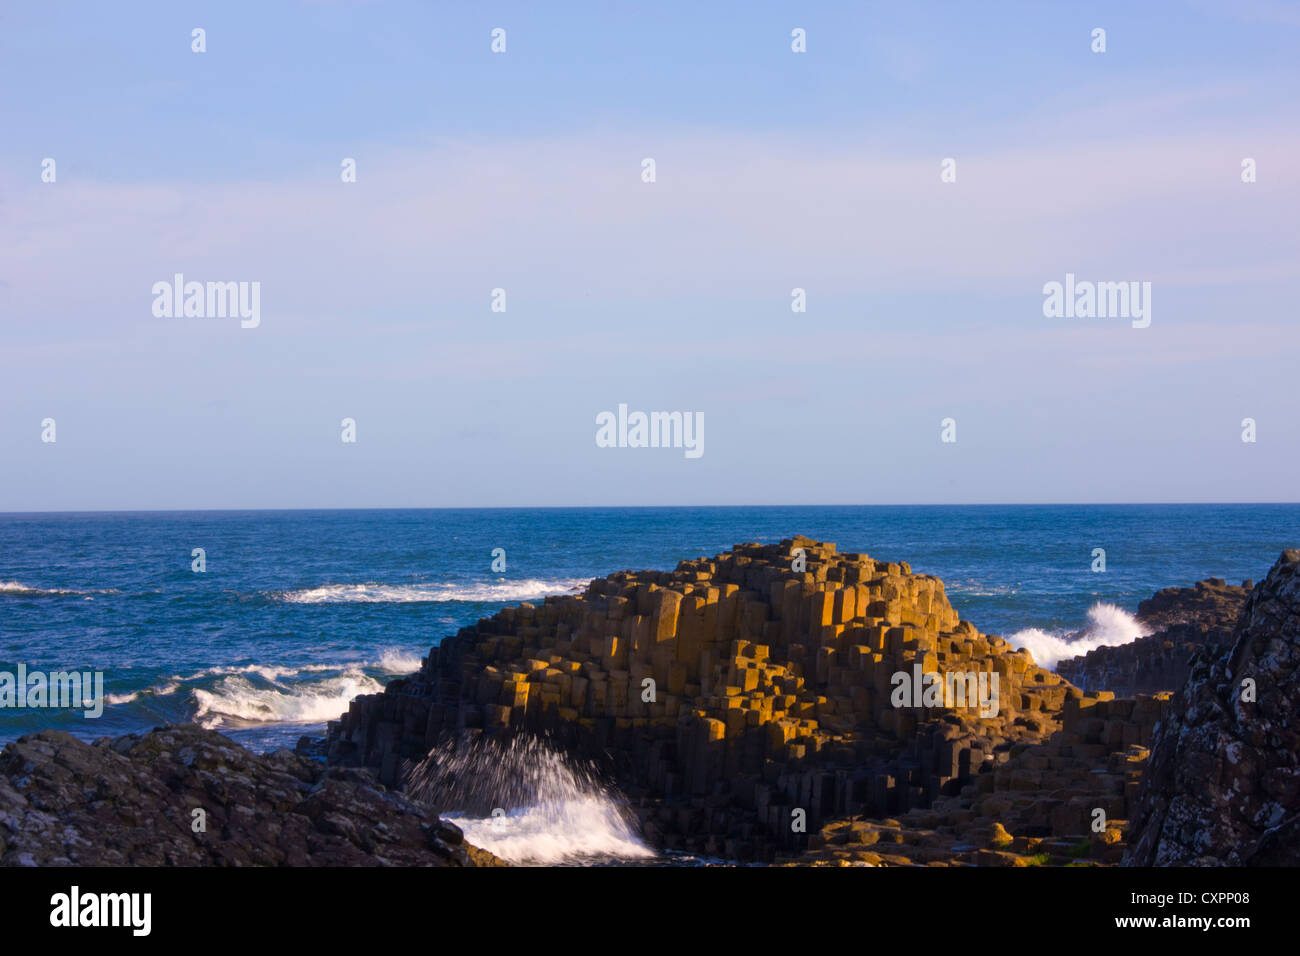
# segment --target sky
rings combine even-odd
[[[475,3],[289,2],[20,4],[0,1],[0,512],[151,509],[1295,501],[1300,458],[1300,316],[1296,309],[1300,264],[1300,4],[1250,0],[1132,3]],[[623,404],[633,411],[679,411],[704,418],[703,454],[689,458],[681,448],[598,447],[596,417]],[[260,283],[260,319],[156,316],[154,286],[180,273],[187,281]],[[1151,283],[1149,326],[1121,317],[1045,317],[1044,285],[1077,281]]]

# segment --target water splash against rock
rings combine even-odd
[[[1101,647],[1113,647],[1129,644],[1150,633],[1149,629],[1130,613],[1112,604],[1097,602],[1088,611],[1089,624],[1078,632],[1049,633],[1037,628],[1028,628],[1010,635],[1007,639],[1012,646],[1029,650],[1036,664],[1045,668],[1055,668],[1059,662],[1087,653]]]
[[[613,789],[602,784],[595,766],[574,760],[551,748],[543,738],[521,734],[504,741],[480,737],[450,739],[440,744],[408,775],[408,792],[463,830],[467,841],[512,863],[542,865],[589,863],[613,860],[648,860],[657,856],[637,835],[634,818]]]

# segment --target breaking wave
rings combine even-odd
[[[305,604],[344,603],[381,603],[512,602],[539,599],[549,595],[568,593],[589,583],[587,579],[528,579],[515,581],[491,581],[469,584],[444,583],[440,584],[391,585],[378,583],[332,584],[309,589],[275,592],[271,597],[284,603]]]
[[[386,650],[381,653],[380,659],[374,666],[378,669],[390,674],[408,674],[419,670],[423,663],[423,658],[396,650]]]
[[[165,683],[133,692],[122,694],[104,694],[104,701],[109,705],[121,705],[131,703],[145,697],[154,697],[169,696],[181,689],[182,684],[174,682]]]
[[[115,589],[93,589],[87,590],[52,588],[47,589],[28,586],[16,581],[0,581],[0,595],[8,595],[24,597],[73,596],[88,596],[102,594],[113,594],[120,593]]]
[[[1099,647],[1124,645],[1147,635],[1150,631],[1130,613],[1114,605],[1098,602],[1088,610],[1089,623],[1080,631],[1058,630],[1050,633],[1037,628],[1024,629],[1006,638],[1014,647],[1028,649],[1039,666],[1052,669],[1061,661],[1084,654]]]
[[[305,675],[332,672],[350,680],[366,676],[366,670],[386,675],[399,675],[413,673],[423,665],[422,658],[401,650],[392,648],[381,651],[378,660],[335,664],[312,664],[297,666],[260,665],[224,665],[206,668],[190,674],[174,674],[155,685],[131,692],[105,695],[105,702],[110,705],[129,704],[142,699],[170,696],[182,690],[191,690],[196,700],[210,708],[219,706],[241,696],[252,699],[246,688],[255,686],[247,679],[254,676],[279,689],[282,694],[296,695],[295,687],[305,689],[309,696],[320,696],[319,692],[311,689],[325,682],[282,684],[287,680],[292,681]],[[242,678],[242,685],[228,680],[219,680],[210,688],[186,686],[216,678]],[[232,716],[248,717],[241,713],[249,708],[236,700]],[[267,716],[255,719],[274,720],[277,707],[272,703],[264,712]],[[295,716],[302,707],[294,704],[280,709]],[[282,719],[292,722],[303,722],[303,717],[289,716]],[[326,719],[333,719],[346,708],[346,700],[342,709],[329,715]]]
[[[210,691],[196,688],[192,692],[198,706],[195,718],[202,726],[212,729],[230,724],[237,726],[259,723],[322,723],[339,718],[356,696],[381,692],[384,686],[358,669],[349,669],[339,676],[291,686],[278,685],[258,686],[244,676],[234,675],[222,678]]]
[[[537,737],[519,735],[504,743],[482,738],[453,740],[439,745],[407,776],[410,794],[462,829],[468,842],[512,863],[542,865],[585,863],[622,859],[651,859],[657,855],[638,836],[632,816],[614,789],[602,785],[594,766],[569,759]]]

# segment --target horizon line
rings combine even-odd
[[[205,514],[267,512],[458,511],[543,511],[548,510],[597,511],[632,510],[750,509],[813,508],[1020,508],[1083,507],[1237,507],[1298,506],[1300,502],[1292,501],[1102,501],[1098,502],[972,502],[950,503],[921,502],[903,503],[759,504],[716,505],[712,504],[662,505],[530,505],[287,507],[172,508],[150,509],[127,508],[115,509],[71,509],[0,511],[0,517],[18,516],[122,514]]]

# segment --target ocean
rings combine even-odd
[[[320,734],[357,694],[378,692],[390,679],[413,670],[440,639],[509,604],[582,589],[589,579],[622,569],[672,569],[679,560],[724,552],[737,542],[774,542],[800,533],[941,577],[958,612],[982,630],[1027,644],[1039,659],[1068,652],[1070,635],[1083,630],[1092,643],[1119,643],[1138,636],[1131,612],[1157,589],[1213,576],[1234,582],[1262,577],[1283,548],[1300,545],[1300,505],[1123,505],[1109,506],[759,507],[189,512],[0,515],[0,670],[103,672],[105,704],[98,719],[72,709],[0,708],[0,743],[48,727],[90,738],[146,730],[164,722],[197,721],[260,751],[293,745],[302,734]],[[1092,571],[1096,548],[1105,550],[1105,572]],[[493,571],[494,549],[504,549],[505,571]],[[195,549],[203,549],[204,571],[195,571]]]

